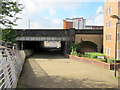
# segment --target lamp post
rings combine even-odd
[[[117,53],[117,27],[119,23],[118,21],[116,24],[116,31],[115,44],[115,53],[114,66],[114,75],[116,78],[116,65]],[[114,15],[110,16],[115,19],[116,19],[120,20],[120,16]]]

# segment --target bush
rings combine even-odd
[[[99,60],[105,62],[106,62],[106,59],[104,58],[98,58],[98,56],[104,56],[105,58],[105,55],[101,53],[95,52],[85,52],[85,54],[80,56],[85,57],[87,58]]]
[[[80,45],[76,43],[70,43],[68,44],[69,50],[69,52],[79,51],[80,49]]]
[[[78,53],[76,51],[74,51],[70,53],[72,54],[70,55],[78,56]]]
[[[108,61],[105,59],[96,59],[104,62]]]
[[[85,52],[85,55],[92,59],[97,59],[99,55],[100,56],[106,56],[104,54],[95,52]]]
[[[107,63],[114,63],[114,58],[108,58],[107,61]]]

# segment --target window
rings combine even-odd
[[[109,24],[109,28],[113,27],[112,26],[112,21],[110,19]]]
[[[106,11],[106,15],[112,14],[112,6],[110,6]]]
[[[106,22],[106,28],[108,28],[108,22]]]
[[[111,41],[111,35],[106,35],[106,41]]]
[[[112,14],[112,6],[110,6],[109,9],[109,14]]]
[[[120,50],[118,50],[117,57],[120,61]]]
[[[106,10],[106,15],[108,15],[109,9]]]
[[[107,22],[106,23],[106,28],[111,28],[112,26],[112,21],[111,20]]]
[[[120,41],[120,32],[117,33],[117,39],[119,43]]]
[[[106,48],[106,55],[109,56],[110,56],[110,48]]]

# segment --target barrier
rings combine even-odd
[[[33,50],[27,49],[29,50],[24,50],[25,54],[26,59],[27,58],[29,57],[33,54]]]
[[[25,58],[21,58],[21,56],[19,50],[18,51],[17,46],[13,45],[0,44],[0,89],[3,90],[6,88],[16,88],[17,84],[20,74],[21,73]]]

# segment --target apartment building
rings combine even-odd
[[[78,18],[74,18],[68,19],[68,18],[65,20],[63,20],[63,28],[66,29],[74,28],[77,29],[96,29],[94,30],[99,29],[103,29],[103,26],[98,26],[90,25],[86,25],[86,19],[85,19],[82,17]]]
[[[73,28],[73,22],[71,21],[63,20],[63,27],[64,29],[68,29]]]
[[[116,58],[120,60],[120,24],[115,24],[119,22],[119,20],[111,17],[113,15],[120,15],[120,0],[115,0],[111,1],[109,0],[105,0],[104,5],[104,28],[103,43],[103,50],[104,54],[105,54],[110,57],[112,58]],[[116,37],[117,34],[117,39]],[[116,29],[117,27],[117,31]]]
[[[84,29],[85,27],[85,19],[82,18],[84,17],[79,17],[81,18],[66,18],[66,20],[63,20],[63,28],[66,29],[74,28],[77,29]]]

